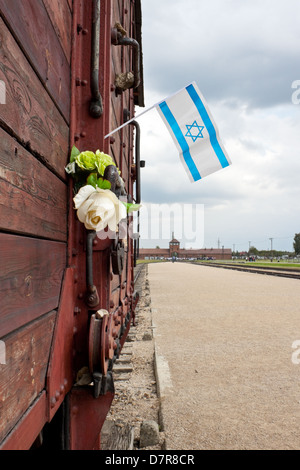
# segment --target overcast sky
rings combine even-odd
[[[180,161],[177,150],[166,127],[155,109],[140,117],[142,157],[147,162],[142,172],[142,219],[149,216],[151,204],[178,204],[178,213],[184,217],[186,205],[193,205],[195,211],[204,206],[204,221],[203,236],[197,239],[205,247],[222,247],[247,251],[250,243],[259,249],[271,249],[271,237],[274,249],[292,250],[294,234],[300,232],[300,105],[291,101],[297,90],[292,88],[293,82],[300,79],[300,1],[295,0],[142,0],[143,28],[143,56],[145,99],[145,108],[149,107],[192,82],[196,82],[206,100],[219,131],[220,137],[233,165],[196,182],[190,182]],[[168,236],[151,240],[145,226],[142,232],[141,247],[168,246]],[[144,108],[137,108],[138,115]]]

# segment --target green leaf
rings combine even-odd
[[[138,211],[140,209],[141,205],[141,204],[126,203],[122,201],[127,210],[127,213],[132,213],[130,212]]]
[[[74,162],[76,158],[80,153],[79,149],[74,145],[72,148],[70,158],[70,163]]]
[[[97,186],[97,173],[92,173],[88,176],[87,180],[87,184],[93,186],[95,189]]]
[[[101,189],[105,189],[103,190],[109,189],[110,191],[111,187],[111,183],[107,180],[100,177],[97,181],[97,186]]]

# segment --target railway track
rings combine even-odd
[[[138,264],[134,269],[134,283],[136,283],[141,273],[145,268],[146,265],[144,264]]]
[[[202,263],[191,262],[194,264],[220,268],[227,269],[236,270],[246,272],[250,272],[258,274],[278,276],[279,277],[283,277],[296,279],[300,279],[300,269],[296,268],[292,270],[288,270],[283,268],[277,267],[261,267],[253,265],[239,265],[231,263],[216,263],[212,262],[206,263]]]

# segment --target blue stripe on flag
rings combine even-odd
[[[186,89],[194,103],[210,136],[210,141],[213,148],[221,164],[222,168],[229,166],[229,164],[225,155],[217,139],[216,132],[213,124],[200,97],[192,84],[188,86],[187,85]]]
[[[181,148],[183,153],[183,157],[185,161],[194,180],[196,181],[202,178],[193,160],[189,150],[189,146],[185,139],[183,134],[178,124],[169,107],[165,101],[161,103],[160,102],[159,106],[163,114],[171,128]]]

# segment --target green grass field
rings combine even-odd
[[[251,262],[244,260],[195,260],[194,263],[211,263],[209,262],[216,263],[224,263],[242,265],[257,267],[263,267],[291,269],[291,270],[300,268],[300,263],[293,260],[289,262],[282,260],[278,262],[277,260],[272,261],[268,260],[262,260]],[[166,260],[137,260],[137,264],[152,263],[171,262]],[[188,260],[184,261],[176,261],[179,262],[188,262]]]

